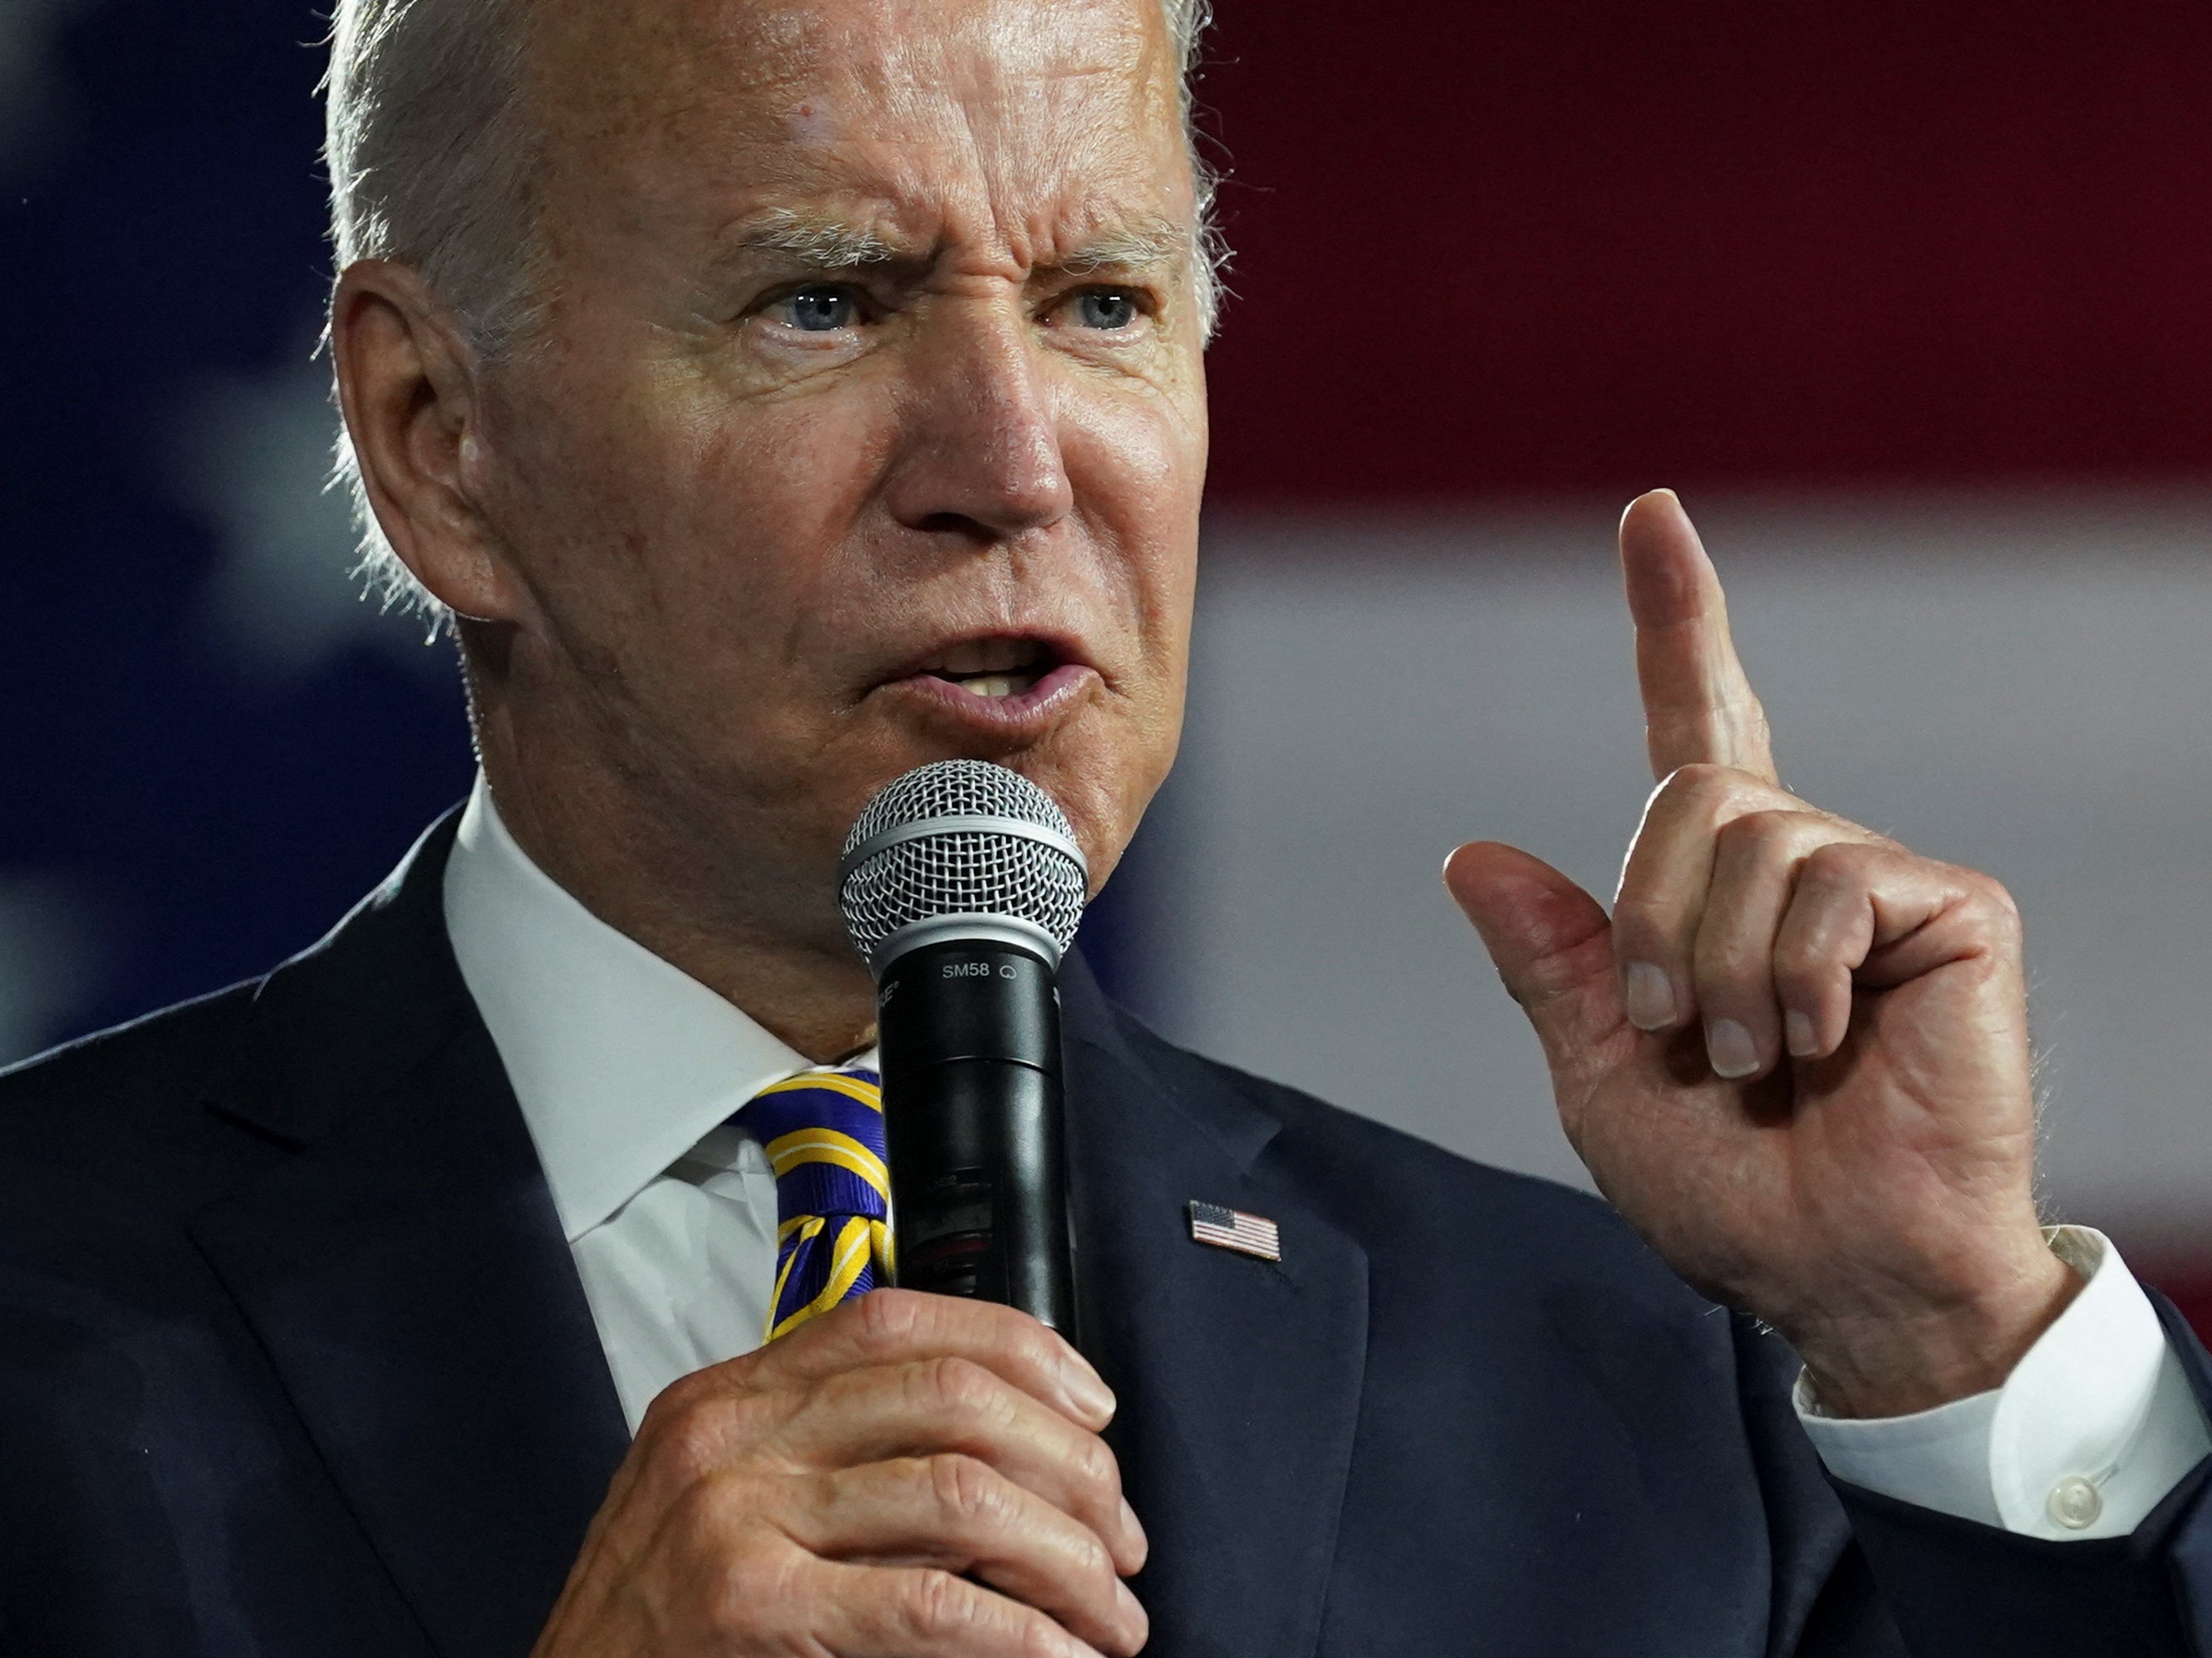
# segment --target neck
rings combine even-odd
[[[874,996],[868,972],[842,933],[824,877],[820,895],[792,903],[769,858],[747,855],[746,812],[716,814],[734,828],[713,841],[686,828],[690,816],[662,800],[641,800],[593,768],[553,764],[535,752],[527,765],[505,726],[479,720],[477,747],[505,829],[538,867],[602,920],[722,996],[787,1046],[817,1064],[840,1060],[873,1041]]]

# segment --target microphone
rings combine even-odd
[[[1082,917],[1088,869],[1067,819],[1045,791],[1006,767],[954,759],[923,765],[891,781],[865,806],[848,837],[840,866],[840,899],[849,934],[875,976],[896,1277],[898,1285],[1015,1306],[1078,1341],[1072,1240],[1064,1169],[1060,1033],[1055,972]]]

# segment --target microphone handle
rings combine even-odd
[[[999,1303],[1027,1311],[1079,1346],[1065,1168],[1060,1016],[1054,969],[1041,955],[1006,941],[955,941],[917,947],[885,968],[878,991],[879,1051],[890,1175],[896,1281],[905,1287]]]

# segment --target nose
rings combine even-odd
[[[1023,322],[977,301],[937,320],[908,386],[902,443],[888,486],[889,509],[907,527],[988,544],[1010,540],[1058,522],[1072,511],[1073,495],[1045,368]]]

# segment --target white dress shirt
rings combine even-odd
[[[681,1376],[759,1346],[774,1278],[776,1206],[773,1178],[758,1144],[727,1120],[764,1086],[810,1064],[719,995],[599,920],[537,867],[505,830],[481,776],[464,813],[444,884],[445,915],[462,975],[501,1054],[545,1174],[632,1431],[656,1394]],[[1797,1412],[1821,1457],[1839,1478],[1900,1500],[2030,1535],[2063,1540],[2128,1533],[2212,1447],[2202,1414],[2145,1296],[2106,1239],[2083,1228],[2053,1231],[2052,1248],[2088,1282],[2000,1388],[1911,1417],[1876,1420],[1827,1418],[1800,1381]]]
[[[446,920],[463,976],[498,1048],[538,1153],[633,1432],[651,1400],[674,1379],[760,1345],[774,1280],[777,1213],[774,1179],[758,1143],[726,1121],[766,1085],[811,1064],[717,993],[599,920],[535,865],[507,832],[480,778],[462,817],[444,883]]]

